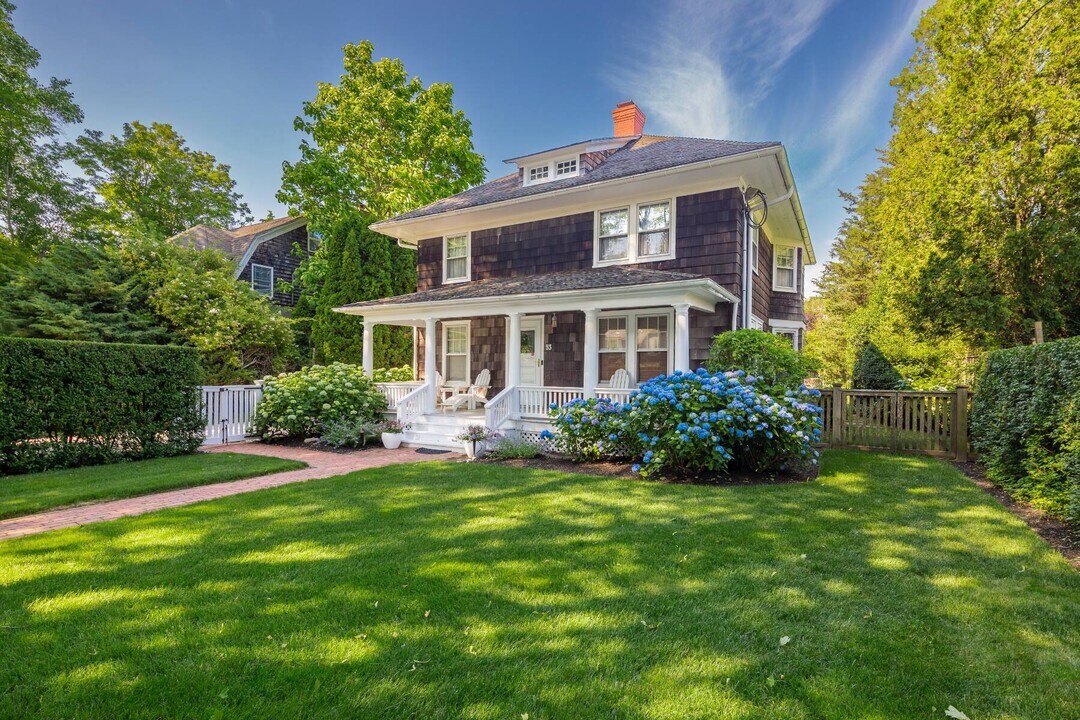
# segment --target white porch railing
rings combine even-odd
[[[519,394],[519,415],[523,418],[534,418],[547,419],[551,404],[561,406],[575,399],[583,398],[585,393],[583,388],[565,387],[529,387],[523,386],[518,388]]]
[[[230,385],[228,386],[202,386],[201,391],[202,408],[206,424],[203,445],[211,445],[243,440],[253,434],[252,419],[262,395],[262,388],[258,385]]]
[[[416,387],[396,402],[397,419],[403,423],[407,423],[424,414],[431,405],[431,385],[423,384]]]
[[[485,405],[485,426],[491,430],[496,431],[514,416],[515,399],[519,388],[507,387],[492,398]]]
[[[399,402],[423,383],[417,382],[388,382],[384,383],[376,383],[376,386],[386,399],[388,404],[388,410],[396,410]]]
[[[631,394],[637,388],[623,388],[619,389],[609,388],[596,388],[596,397],[601,398],[605,398],[613,402],[624,403],[628,402]]]

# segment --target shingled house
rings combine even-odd
[[[734,328],[757,328],[785,336],[798,348],[803,343],[803,268],[815,258],[785,148],[779,142],[749,142],[647,135],[644,115],[631,101],[614,108],[614,135],[508,159],[514,170],[503,177],[371,226],[417,252],[419,288],[414,294],[346,305],[337,311],[363,316],[367,351],[376,323],[415,327],[419,383],[382,386],[393,407],[415,427],[406,440],[421,445],[450,446],[455,427],[483,416],[489,427],[531,434],[543,429],[549,405],[588,396],[625,397],[631,391],[620,383],[628,373],[631,386],[661,373],[698,368],[706,361],[712,337]],[[470,413],[438,412],[439,403],[486,369],[491,376],[487,405]],[[373,364],[370,352],[363,358],[367,370]]]
[[[318,244],[318,237],[308,231],[308,221],[302,217],[283,217],[229,230],[207,225],[197,225],[172,237],[170,241],[183,246],[201,250],[214,249],[222,251],[236,262],[236,279],[251,285],[254,290],[269,297],[274,304],[289,308],[296,304],[296,292],[282,292],[280,281],[292,281],[294,273],[303,258],[314,252]],[[298,256],[293,247],[299,247],[302,254]]]

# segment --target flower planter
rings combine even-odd
[[[473,440],[462,441],[466,455],[469,459],[474,459],[478,456],[477,447],[479,443]]]
[[[385,448],[390,449],[396,449],[400,446],[403,439],[403,433],[395,433],[383,432],[381,435],[381,441]]]

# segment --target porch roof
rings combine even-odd
[[[449,285],[405,295],[350,304],[334,309],[338,312],[359,315],[376,322],[392,324],[411,324],[430,317],[445,318],[503,314],[510,312],[549,312],[595,308],[600,310],[687,304],[700,310],[713,311],[717,302],[737,302],[736,296],[708,277],[689,273],[620,267],[606,267],[508,278],[495,278]]]

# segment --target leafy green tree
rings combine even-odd
[[[1080,334],[1080,88],[1075,29],[1080,26],[1080,4],[1039,0],[940,0],[924,14],[915,35],[919,45],[911,61],[895,81],[899,94],[893,116],[894,134],[883,156],[889,173],[882,200],[882,228],[888,252],[883,272],[921,332],[936,337],[958,335],[975,348],[986,349],[1028,341],[1035,321],[1042,320],[1048,338]]]
[[[170,330],[180,343],[194,346],[202,353],[209,383],[249,381],[284,369],[295,357],[291,323],[267,299],[233,277],[236,264],[222,253],[209,250],[197,251],[158,241],[130,241],[110,251],[119,258],[129,278],[129,297],[133,303],[145,302],[161,323]]]
[[[65,174],[61,165],[69,150],[60,137],[65,124],[82,122],[83,115],[68,89],[69,81],[54,78],[42,85],[30,72],[39,64],[40,55],[15,29],[12,22],[14,7],[9,0],[0,0],[0,255],[11,266],[13,254],[29,257],[43,252],[54,243],[69,236],[72,224],[85,210],[87,202],[80,183]]]
[[[437,82],[425,87],[419,78],[409,76],[400,60],[385,58],[373,61],[373,43],[365,41],[344,46],[344,73],[337,84],[319,83],[315,99],[303,104],[303,117],[297,117],[293,127],[307,136],[300,144],[300,160],[285,164],[279,200],[312,219],[317,229],[325,230],[361,211],[378,221],[457,193],[483,180],[483,157],[474,151],[471,125],[462,111],[454,109],[452,85]]]
[[[298,275],[302,293],[294,314],[301,324],[310,317],[312,355],[316,360],[358,362],[362,354],[361,320],[333,313],[333,307],[346,303],[412,292],[416,289],[415,256],[389,239],[366,230],[370,224],[467,189],[483,180],[483,158],[473,149],[471,125],[462,112],[453,107],[453,89],[449,84],[435,83],[425,87],[418,77],[410,77],[399,59],[374,59],[371,41],[344,47],[344,73],[337,84],[320,83],[314,100],[304,103],[302,117],[295,118],[295,128],[306,135],[300,146],[300,160],[284,164],[283,185],[277,199],[309,218],[312,229],[325,233],[322,245],[313,257],[303,263]],[[398,365],[411,362],[411,333],[405,328],[376,327],[374,351],[377,365]]]
[[[363,331],[361,317],[334,312],[334,308],[348,303],[381,298],[409,291],[401,288],[410,286],[415,289],[415,258],[386,237],[368,229],[369,219],[362,216],[355,216],[337,224],[325,238],[319,252],[324,274],[315,306],[311,329],[311,340],[315,359],[322,362],[339,361],[358,363],[362,361]],[[387,367],[411,364],[411,333],[408,328],[376,326],[373,352],[376,366]]]
[[[164,239],[198,223],[227,227],[252,221],[250,210],[236,190],[228,165],[220,163],[209,153],[191,149],[171,125],[156,122],[147,127],[138,121],[124,124],[122,135],[106,138],[101,131],[89,131],[77,140],[76,162],[86,174],[90,184],[102,200],[103,208],[97,220],[103,231],[119,237],[133,236]]]

